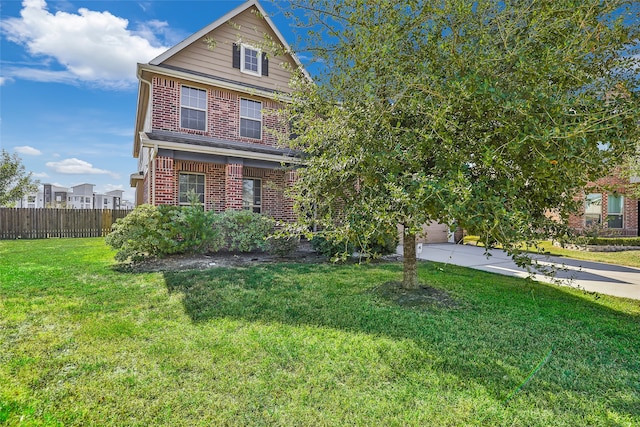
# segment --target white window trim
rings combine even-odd
[[[262,53],[261,49],[259,49],[247,44],[240,44],[240,71],[243,73],[250,74],[258,77],[262,77]],[[249,70],[245,68],[245,49],[249,49],[257,52],[257,71]]]
[[[263,108],[263,103],[264,102],[248,98],[240,98],[239,109],[238,113],[239,113],[238,131],[241,138],[245,138],[254,140],[258,141],[262,141],[263,137],[263,116],[262,112]],[[260,138],[254,138],[241,135],[241,119],[245,119],[253,121],[259,121],[260,125]],[[260,109],[260,119],[258,120],[254,118],[248,117],[242,117],[242,109],[241,105],[243,100],[255,102],[260,103],[261,108]]]
[[[245,209],[244,204],[244,196],[243,199],[243,208],[244,210],[248,210],[252,212],[254,211],[254,208],[259,208],[259,212],[261,215],[263,208],[263,196],[264,198],[263,189],[263,182],[262,178],[256,178],[248,176],[243,176],[243,184],[245,179],[246,180],[259,181],[260,191],[260,196],[261,204],[259,205],[255,205],[255,194],[254,192],[254,197],[252,203],[249,207]]]
[[[180,191],[180,175],[191,175],[202,176],[204,179],[203,198],[203,202],[202,206],[206,206],[207,196],[206,192],[207,184],[207,179],[206,174],[200,173],[180,171],[178,173],[178,180],[177,184],[178,188],[178,205],[183,206],[188,206],[190,205],[189,201],[185,202],[181,202]]]
[[[195,86],[181,85],[180,93],[180,97],[179,120],[179,125],[180,129],[187,129],[192,131],[203,132],[207,132],[208,126],[208,101],[209,93],[207,89]],[[198,111],[204,111],[205,115],[205,125],[203,130],[184,127],[182,125],[182,108],[192,109]],[[205,108],[201,109],[196,107],[187,106],[183,106],[182,101],[182,87],[204,91],[205,93]]]

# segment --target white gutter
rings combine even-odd
[[[272,154],[233,149],[214,147],[201,146],[190,144],[152,140],[144,132],[140,132],[140,138],[142,147],[151,147],[155,148],[154,158],[159,148],[181,151],[230,157],[245,158],[255,160],[271,161],[271,162],[300,164],[303,163],[302,159],[283,155]]]
[[[147,119],[152,112],[150,111],[152,107],[153,97],[153,87],[151,81],[144,79],[142,75],[142,69],[138,65],[136,76],[141,83],[145,83],[148,87],[149,96],[148,97],[146,110],[143,115],[143,119],[141,125],[143,131],[147,131],[146,126]],[[138,117],[136,117],[136,126],[138,126]],[[138,99],[138,107],[140,107],[140,99]],[[134,149],[134,157],[136,157],[135,154],[135,146]],[[141,92],[139,90],[139,98]],[[141,112],[136,112],[139,114]]]

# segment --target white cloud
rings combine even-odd
[[[26,155],[38,156],[42,154],[43,153],[39,150],[29,146],[18,146],[14,147],[15,151],[21,154]]]
[[[59,81],[66,82],[70,79],[85,82],[95,82],[104,86],[117,87],[129,85],[135,81],[136,62],[146,62],[165,51],[168,47],[160,46],[154,31],[166,32],[166,23],[154,21],[141,25],[141,31],[135,31],[128,28],[130,21],[113,15],[109,11],[100,12],[82,8],[75,13],[60,11],[52,13],[47,10],[47,3],[43,0],[24,0],[20,18],[14,17],[4,19],[0,24],[0,30],[8,40],[26,47],[31,55],[53,58],[63,67],[63,71],[19,67],[7,68],[2,72],[7,77],[17,77],[42,81]]]
[[[32,173],[33,177],[38,178],[47,178],[50,176],[47,173],[43,172],[39,173]]]
[[[104,191],[105,193],[110,191],[117,190],[124,190],[124,186],[122,185],[106,184],[104,187]]]
[[[19,67],[13,66],[4,66],[2,72],[8,76],[11,76],[11,80],[15,79],[15,78],[40,82],[64,83],[71,84],[75,83],[79,80],[76,75],[69,71],[59,71],[44,69]]]
[[[92,164],[76,158],[71,158],[56,162],[47,162],[46,166],[52,169],[56,172],[64,174],[93,174],[95,175],[100,174],[109,175],[115,179],[119,179],[119,175],[110,171],[102,169],[94,168]]]

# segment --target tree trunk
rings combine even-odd
[[[407,289],[418,289],[419,286],[417,274],[416,245],[416,237],[415,233],[409,233],[404,230],[403,241],[403,277],[402,288]]]

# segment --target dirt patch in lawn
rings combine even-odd
[[[286,257],[278,256],[259,251],[248,253],[236,253],[223,251],[209,254],[187,254],[173,255],[161,258],[149,260],[133,264],[121,264],[116,267],[122,270],[137,272],[156,272],[190,270],[201,270],[219,267],[247,267],[267,263],[295,262],[300,263],[320,263],[329,261],[326,257],[314,252],[309,243],[305,242],[300,244],[298,250]]]
[[[402,307],[417,309],[427,309],[437,307],[450,309],[461,308],[461,303],[445,290],[423,285],[416,289],[409,290],[401,288],[401,282],[395,281],[391,281],[383,284],[373,289],[373,292],[383,300]]]

